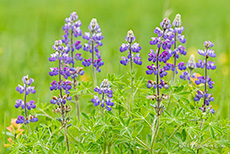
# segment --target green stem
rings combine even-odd
[[[130,97],[131,97],[129,106],[129,110],[132,111],[133,99],[133,75],[132,77],[133,69],[133,65],[132,60],[133,62],[132,56],[131,43],[133,42],[129,42],[129,47],[130,61],[130,68],[131,82],[131,90]]]
[[[104,133],[104,143],[103,154],[106,154],[106,140],[105,131]]]
[[[65,125],[64,130],[65,137],[67,148],[68,153],[70,151],[69,144],[68,133],[68,129]]]
[[[176,54],[173,55],[174,63],[174,68],[175,68],[173,72],[172,81],[173,85],[175,83],[176,73]],[[177,48],[176,43],[176,35],[175,33],[174,42],[174,50]]]
[[[175,134],[183,124],[185,124],[185,122],[181,124],[176,128],[170,136],[165,142],[161,148],[157,153],[161,153],[160,152],[163,148],[164,144],[165,146],[166,144]]]
[[[79,99],[77,95],[75,95],[76,105],[77,116],[79,123],[80,121],[80,106]]]
[[[94,64],[94,57],[95,59],[94,55],[95,57],[94,52],[94,42],[92,39],[92,65],[93,79],[94,87],[96,87],[97,83],[96,74]],[[93,34],[92,35],[93,37]]]
[[[112,153],[111,150],[111,143],[109,143],[108,146],[108,153],[111,154]]]
[[[152,133],[151,146],[150,150],[151,154],[155,153],[154,152],[153,149],[154,151],[153,147],[154,147],[155,140],[157,136],[160,126],[160,115],[157,115],[157,119],[155,120],[157,120],[156,127],[155,131]]]
[[[148,145],[145,144],[142,140],[137,137],[135,138],[149,151],[150,151],[150,147],[149,149]]]

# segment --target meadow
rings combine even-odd
[[[142,76],[147,79],[152,78],[146,75],[146,70],[148,54],[151,47],[149,44],[150,38],[154,35],[153,30],[161,22],[164,17],[168,17],[173,20],[175,15],[179,12],[182,16],[182,23],[185,28],[184,34],[187,40],[185,47],[187,51],[187,56],[182,57],[180,60],[187,62],[191,54],[195,55],[196,61],[202,57],[197,53],[197,49],[202,49],[204,40],[210,40],[215,44],[214,49],[217,56],[214,60],[217,66],[217,70],[210,71],[210,75],[215,83],[214,88],[210,91],[214,94],[215,100],[212,104],[216,111],[216,120],[229,118],[230,104],[230,65],[229,61],[230,55],[230,16],[230,2],[226,0],[221,0],[217,1],[213,0],[192,0],[183,1],[181,0],[157,0],[148,0],[144,1],[136,0],[100,0],[96,1],[88,0],[70,0],[62,1],[48,0],[31,1],[27,0],[21,1],[14,0],[10,1],[5,0],[1,0],[0,5],[0,72],[0,132],[3,132],[5,128],[10,122],[11,118],[16,118],[19,113],[14,107],[16,98],[21,97],[15,89],[21,81],[21,76],[28,75],[36,80],[34,84],[38,92],[32,97],[41,104],[49,103],[53,93],[49,91],[49,87],[52,80],[48,74],[51,65],[48,60],[51,53],[54,40],[60,39],[63,34],[62,27],[64,24],[64,20],[71,12],[76,11],[82,23],[81,29],[83,33],[88,31],[88,26],[92,18],[96,18],[102,30],[104,36],[103,45],[100,49],[102,58],[105,64],[102,68],[102,72],[97,74],[98,84],[109,74],[124,75],[130,70],[128,66],[125,67],[120,64],[120,58],[122,54],[118,51],[128,30],[132,29],[136,37],[142,48],[141,53],[143,64],[134,68],[138,76]],[[81,102],[81,112],[90,112],[93,107],[88,108],[89,99],[83,98]],[[85,68],[85,75],[80,79],[90,81],[92,80],[91,68]],[[4,149],[3,144],[7,140],[2,133],[0,136],[0,149]],[[197,69],[197,73],[203,74],[202,70]],[[88,55],[82,51],[83,56]],[[123,83],[128,81],[123,78]],[[178,82],[181,80],[177,77]]]

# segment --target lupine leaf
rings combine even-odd
[[[89,119],[88,115],[82,112],[82,114],[85,118],[89,120]]]
[[[124,125],[125,127],[125,123],[123,119],[121,119],[123,118],[119,116],[120,121],[123,127]]]
[[[215,138],[215,134],[213,129],[211,125],[209,128],[210,128],[210,133],[213,138]]]
[[[57,140],[58,143],[62,142],[64,140],[64,136],[60,136]]]

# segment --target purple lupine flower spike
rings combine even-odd
[[[112,101],[113,94],[113,90],[111,88],[109,83],[107,79],[104,79],[100,85],[100,87],[95,87],[94,91],[100,95],[102,95],[102,96],[101,100],[98,96],[94,95],[94,98],[91,99],[91,101],[94,105],[95,106],[99,106],[100,104],[102,108],[106,108],[109,111],[111,111],[111,107],[115,104]]]
[[[100,67],[104,65],[104,63],[101,58],[100,52],[98,48],[98,47],[103,45],[102,40],[104,38],[101,32],[100,26],[99,25],[97,21],[97,19],[93,18],[90,23],[88,27],[90,32],[86,32],[83,36],[83,39],[85,39],[89,42],[87,43],[85,43],[83,49],[85,51],[89,51],[92,55],[93,56],[89,59],[84,59],[84,61],[82,61],[82,65],[84,65],[86,67],[90,66],[92,63],[92,66],[94,71],[94,67],[99,73],[101,71]]]
[[[186,70],[187,67],[185,66],[184,62],[181,62],[177,64],[177,59],[179,58],[179,54],[184,55],[188,54],[187,53],[184,46],[181,45],[177,45],[177,42],[179,42],[183,44],[186,42],[185,36],[181,34],[184,30],[184,28],[185,27],[181,26],[181,15],[179,14],[177,14],[172,24],[174,26],[174,30],[173,28],[172,31],[174,37],[172,38],[172,42],[174,46],[174,48],[172,52],[173,56],[173,68],[172,66],[173,75],[172,79],[173,83],[175,82],[176,74],[178,73],[177,68],[180,70]],[[181,73],[183,74],[179,77],[183,79],[185,79],[182,77],[185,77],[187,73],[186,71],[186,73]]]
[[[65,117],[66,117],[67,113],[71,111],[71,106],[65,105],[65,104],[73,98],[70,95],[70,91],[72,87],[72,82],[64,79],[68,79],[70,77],[75,77],[79,74],[82,74],[82,68],[76,68],[72,67],[70,68],[69,69],[68,64],[72,63],[72,59],[68,50],[68,44],[62,43],[64,41],[58,40],[54,43],[53,49],[55,50],[55,54],[56,60],[52,60],[48,59],[53,62],[53,61],[58,62],[58,67],[52,67],[50,72],[49,73],[50,76],[58,76],[58,81],[54,80],[51,84],[50,89],[52,91],[59,91],[59,95],[57,96],[53,96],[51,100],[50,101],[51,104],[54,104],[58,106],[58,107],[54,109],[55,114],[56,113],[60,113],[62,116],[61,120],[60,120],[63,126],[66,126],[67,121]],[[75,14],[66,19],[66,21],[72,21],[76,19],[77,19],[76,14]],[[33,103],[32,101],[30,107],[33,108]],[[54,54],[51,54],[51,58],[52,56]],[[36,119],[33,120],[36,121]]]
[[[157,37],[152,37],[150,42],[150,45],[156,45],[157,49],[153,50],[152,48],[150,51],[148,60],[154,64],[147,66],[147,69],[146,74],[149,75],[153,74],[156,75],[156,81],[149,80],[147,84],[147,87],[151,89],[157,89],[157,93],[146,97],[149,99],[158,101],[157,102],[157,103],[154,107],[158,116],[160,116],[164,110],[164,106],[162,104],[161,106],[161,101],[169,98],[170,97],[162,93],[160,96],[160,89],[165,88],[165,89],[169,88],[169,87],[168,83],[163,80],[162,78],[166,76],[167,76],[167,71],[172,69],[172,64],[167,63],[170,58],[172,54],[171,48],[173,43],[174,34],[172,33],[170,19],[166,18],[160,23],[161,29],[158,27],[155,28],[154,33],[157,34]]]
[[[209,49],[215,45],[213,43],[209,41],[206,41],[204,42],[205,50],[202,50],[198,49],[198,53],[203,56],[205,57],[205,59],[204,61],[200,60],[199,59],[197,64],[196,62],[196,67],[198,68],[205,69],[205,75],[203,76],[197,77],[197,81],[196,79],[195,82],[198,86],[200,84],[204,84],[205,91],[197,91],[197,93],[194,98],[195,101],[199,101],[201,98],[201,97],[205,98],[202,100],[204,100],[203,104],[199,109],[203,111],[201,112],[206,112],[208,109],[210,113],[214,114],[215,112],[215,110],[210,106],[210,102],[215,100],[214,99],[213,94],[208,94],[208,91],[207,86],[211,89],[213,88],[214,80],[213,82],[209,76],[208,77],[207,70],[212,70],[216,69],[215,62],[209,61],[208,60],[209,57],[216,57],[216,55],[213,49]]]
[[[142,65],[142,63],[141,58],[139,53],[141,49],[141,45],[140,47],[139,43],[134,42],[136,39],[132,30],[130,30],[129,32],[128,30],[127,37],[126,35],[125,39],[127,42],[127,44],[123,43],[120,48],[120,52],[124,52],[128,50],[129,50],[128,52],[128,56],[126,57],[122,57],[122,60],[120,60],[120,63],[126,66],[130,61],[131,68],[133,62],[138,65]]]
[[[15,108],[19,108],[20,107],[24,110],[25,116],[26,117],[19,115],[16,121],[17,124],[28,124],[30,122],[37,122],[38,120],[38,118],[33,115],[32,117],[30,109],[31,110],[36,108],[35,102],[34,100],[26,101],[27,95],[36,93],[35,87],[30,85],[34,82],[34,79],[28,77],[28,75],[22,77],[23,85],[24,86],[19,85],[16,88],[17,91],[21,94],[25,93],[24,94],[24,100],[20,99],[17,99],[16,101]]]

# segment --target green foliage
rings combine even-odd
[[[100,106],[96,107],[92,106],[91,102],[87,104],[91,112],[81,112],[81,121],[77,121],[76,115],[71,117],[68,136],[69,136],[71,153],[124,153],[149,153],[150,149],[152,131],[155,114],[155,109],[150,105],[156,102],[146,99],[147,95],[152,93],[146,86],[146,82],[143,77],[135,78],[134,83],[135,90],[134,95],[134,104],[132,112],[128,108],[127,103],[130,97],[130,81],[126,82],[126,78],[130,78],[130,72],[125,76],[117,76],[113,74],[108,74],[108,79],[114,91],[114,101],[115,105],[110,113],[106,110],[102,110]],[[199,104],[196,104],[193,100],[193,93],[196,88],[190,85],[186,82],[182,82],[174,86],[170,86],[169,90],[164,91],[171,96],[170,99],[163,102],[165,109],[161,117],[160,128],[154,149],[155,153],[225,153],[229,152],[229,134],[230,126],[228,120],[222,120],[216,121],[213,115],[207,113],[204,116],[198,108]],[[52,106],[47,103],[41,104],[39,102],[37,114],[40,119],[45,119],[46,122],[33,126],[30,133],[25,127],[27,133],[24,133],[19,139],[15,140],[11,147],[7,149],[7,153],[26,153],[30,152],[35,153],[59,153],[66,152],[65,139],[63,130],[60,125],[60,123],[52,112]],[[89,96],[89,98],[93,96],[91,89],[92,83],[88,82],[81,82],[79,88],[73,93],[80,94],[83,98]],[[204,119],[202,130],[200,125],[202,119]],[[7,136],[12,137],[12,134],[6,133]]]

